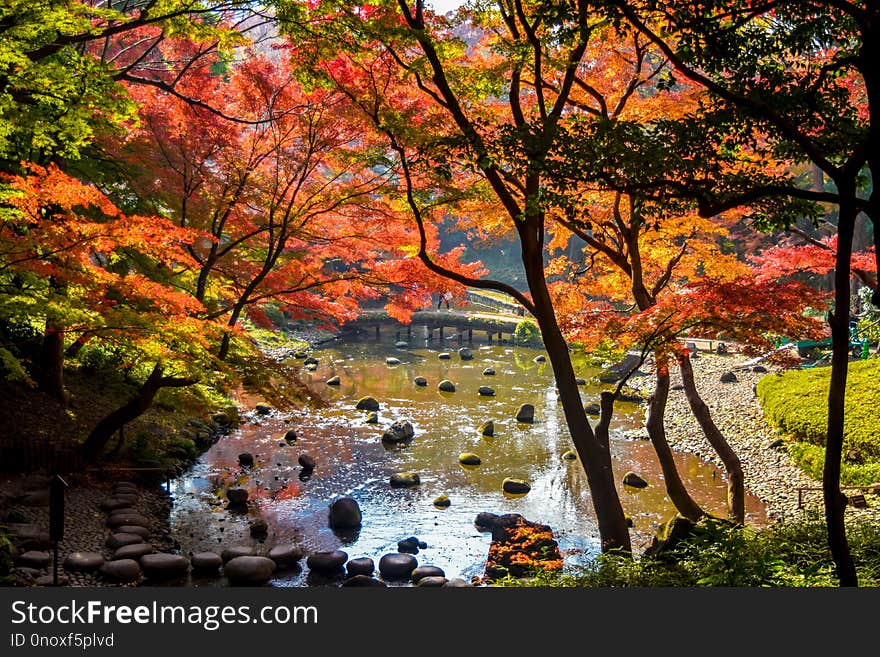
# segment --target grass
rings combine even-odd
[[[824,522],[815,517],[803,521],[776,524],[762,530],[719,523],[701,525],[701,531],[661,558],[628,559],[614,554],[602,555],[585,566],[564,574],[544,573],[528,580],[505,579],[497,582],[497,586],[518,587],[585,587],[598,588],[621,587],[826,587],[837,586],[832,557],[828,548]],[[852,523],[848,528],[848,535],[861,586],[873,587],[880,584],[880,527],[866,521]]]
[[[824,367],[804,370],[796,370],[764,377],[757,385],[757,393],[761,401],[766,419],[781,432],[794,439],[788,451],[803,470],[815,478],[821,479],[824,456],[824,446],[827,429],[827,402],[830,368]],[[844,432],[844,455],[840,482],[850,485],[866,485],[880,481],[880,364],[880,359],[874,358],[868,360],[850,362],[848,377]]]

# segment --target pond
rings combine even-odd
[[[573,446],[562,415],[549,362],[536,362],[537,350],[506,345],[472,345],[473,360],[461,360],[455,347],[412,341],[412,347],[400,348],[383,341],[355,340],[312,350],[319,363],[315,372],[301,371],[301,377],[322,407],[261,415],[247,409],[241,427],[212,446],[185,475],[173,482],[172,532],[184,552],[222,549],[234,545],[297,543],[307,552],[342,549],[352,557],[379,557],[397,550],[397,541],[414,535],[429,545],[416,556],[420,565],[441,566],[448,578],[481,575],[492,536],[475,528],[474,519],[479,512],[516,513],[552,527],[568,568],[584,562],[599,553],[598,533],[584,470],[579,461],[561,458]],[[642,490],[619,485],[624,510],[633,518],[633,547],[646,548],[658,524],[676,515],[664,491],[662,474],[649,441],[624,439],[620,431],[641,425],[645,407],[632,403],[617,403],[611,448],[617,480],[632,469],[651,484]],[[693,496],[711,512],[725,514],[726,485],[719,470],[689,454],[677,454],[679,469]],[[353,496],[362,508],[363,524],[357,533],[339,534],[327,527],[328,505],[341,494]],[[385,447],[380,436],[393,421],[410,420],[416,438],[405,447]],[[589,383],[581,387],[584,404],[597,401],[600,391],[611,387],[596,382],[597,371],[575,354],[576,373]],[[247,515],[228,511],[223,492],[234,485],[248,489],[250,501]],[[399,471],[418,471],[422,484],[416,488],[391,488],[388,477]],[[319,584],[304,571],[278,574],[273,583],[279,587]],[[369,394],[380,402],[379,424],[365,423],[367,412],[354,409],[358,399]],[[501,491],[506,476],[527,480],[532,487],[528,495],[515,497]],[[268,536],[260,542],[250,536],[249,523],[259,516],[269,524]],[[747,522],[760,524],[765,521],[760,501],[749,495]],[[524,402],[535,406],[534,424],[516,422],[516,410]],[[305,452],[318,463],[309,477],[304,475],[297,458]],[[474,452],[482,459],[479,466],[461,466],[457,460],[461,452]],[[483,437],[477,427],[488,418],[495,422],[495,437]],[[255,455],[255,466],[243,470],[237,462],[242,451]],[[456,392],[439,392],[437,385],[443,378],[455,382]],[[443,493],[452,501],[444,510],[432,504]],[[297,432],[297,441],[288,446],[282,438],[290,428]],[[495,396],[478,395],[480,385],[492,386]],[[417,375],[428,379],[426,388],[412,383]],[[339,387],[325,384],[333,375],[341,378]],[[401,360],[399,365],[386,365],[388,356]],[[449,351],[451,359],[439,359],[440,351]],[[495,376],[484,376],[485,368],[495,369]]]

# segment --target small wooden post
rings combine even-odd
[[[380,338],[380,326],[378,325],[376,325],[375,330],[375,334],[376,340],[379,340]]]
[[[473,329],[468,329],[468,343],[471,344],[473,343]]]

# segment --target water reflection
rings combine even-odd
[[[324,408],[258,416],[251,414],[242,428],[214,445],[173,488],[175,503],[171,519],[176,539],[186,551],[216,550],[232,545],[299,543],[307,552],[342,548],[352,557],[371,557],[377,562],[383,554],[397,551],[397,541],[414,534],[429,545],[417,555],[420,564],[441,566],[451,578],[481,574],[491,536],[474,528],[477,512],[517,513],[553,527],[568,564],[577,564],[598,553],[598,535],[585,474],[579,461],[561,458],[573,447],[561,412],[550,365],[533,361],[536,351],[500,345],[473,347],[474,359],[462,362],[452,348],[450,361],[437,358],[442,348],[395,349],[392,345],[363,342],[317,350],[318,368],[301,374],[315,396],[327,403]],[[674,515],[650,443],[616,438],[611,442],[617,481],[631,469],[651,483],[645,490],[620,486],[621,501],[634,522],[634,546],[644,548],[658,523]],[[690,455],[678,455],[679,468],[694,497],[712,512],[723,514],[727,487],[718,470]],[[360,531],[341,534],[327,527],[328,505],[341,494],[356,497],[364,515]],[[404,446],[386,446],[380,439],[385,429],[398,419],[412,422],[416,439]],[[249,513],[242,517],[225,508],[224,490],[241,486],[249,491]],[[617,403],[616,430],[637,425],[644,412],[637,404]],[[393,472],[419,472],[421,485],[415,488],[390,488],[388,481]],[[358,399],[369,394],[380,401],[377,424],[367,424],[367,412],[354,409]],[[500,487],[506,476],[528,481],[532,489],[527,495],[507,495]],[[279,573],[278,585],[309,585],[308,572]],[[535,405],[535,424],[519,423],[513,418],[520,403]],[[250,536],[248,523],[257,516],[268,522],[269,532],[262,540]],[[596,402],[604,385],[582,386],[583,403]],[[764,521],[759,501],[749,497],[749,522]],[[473,452],[481,458],[480,466],[461,466],[457,458],[462,452]],[[316,459],[315,469],[305,473],[296,460],[306,452]],[[590,380],[597,372],[576,359],[577,376]],[[255,455],[254,467],[241,468],[237,455],[245,451]],[[457,384],[455,393],[440,393],[436,385],[445,378]],[[482,436],[479,426],[490,418],[495,424],[494,437]],[[439,495],[447,495],[451,504],[443,509],[432,503]],[[492,385],[495,396],[479,396],[479,385]],[[289,429],[296,429],[297,440],[289,445],[282,438]],[[412,382],[417,375],[427,378],[428,385],[420,388]],[[341,377],[338,387],[324,383],[333,375]],[[385,365],[388,355],[400,359],[400,365]],[[495,376],[482,376],[488,366],[496,371]]]

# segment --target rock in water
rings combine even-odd
[[[421,485],[419,473],[411,472],[398,472],[391,475],[390,480],[390,485],[395,488],[404,487],[413,487]]]
[[[447,360],[451,359],[451,354],[445,352],[443,352],[437,355],[440,360]]]
[[[477,466],[481,464],[481,458],[476,454],[468,452],[460,454],[458,458],[459,463],[463,465],[472,466]]]
[[[597,417],[601,415],[601,409],[598,403],[593,402],[589,404],[584,407],[585,413],[590,416]]]
[[[461,360],[464,361],[473,360],[473,353],[468,347],[463,347],[458,350],[458,352]]]
[[[266,556],[275,562],[278,568],[299,568],[299,562],[303,556],[302,550],[293,544],[279,544],[270,549]]]
[[[385,359],[386,365],[393,366],[399,365],[401,362],[398,358],[394,357],[389,357]]]
[[[487,420],[480,425],[479,430],[482,436],[493,437],[495,430],[494,422],[491,420]]]
[[[373,397],[368,396],[360,398],[356,405],[356,410],[378,411],[380,407],[379,402]]]
[[[483,370],[482,374],[485,376],[493,376],[497,373],[496,372],[493,368],[487,368]]]
[[[395,343],[395,347],[399,349],[405,349],[409,348],[409,343],[404,341],[399,341]]]
[[[522,404],[519,408],[516,414],[516,419],[518,422],[529,423],[534,423],[534,406],[531,404]]]
[[[428,383],[426,378],[421,376],[416,376],[413,381],[416,386],[423,387],[427,386],[427,382]]]
[[[411,424],[407,421],[396,421],[383,433],[382,442],[396,444],[410,442],[414,437],[414,430]]]
[[[344,565],[348,560],[348,554],[340,550],[325,552],[316,552],[308,556],[306,563],[308,568],[312,571],[325,575],[335,574],[340,571]]]
[[[530,491],[530,486],[526,481],[513,478],[505,478],[501,484],[505,493],[517,495],[526,494]]]
[[[445,573],[441,568],[434,566],[420,566],[412,570],[411,577],[412,582],[417,584],[421,580],[427,577],[438,577],[445,578]]]
[[[541,363],[546,362],[546,357],[543,355],[538,355],[532,360],[537,363]]]
[[[297,438],[297,434],[296,431],[291,429],[292,430],[288,430],[284,436],[284,440],[288,443],[296,442]]]
[[[433,500],[433,505],[439,508],[448,508],[451,504],[449,497],[444,494],[442,494],[437,497]]]
[[[266,557],[260,556],[239,556],[226,563],[224,567],[224,574],[232,586],[257,586],[265,584],[270,580],[276,569],[276,565],[274,561]]]
[[[371,410],[368,414],[365,420],[366,423],[371,424],[378,424],[379,420],[377,412]]]
[[[562,454],[562,458],[565,460],[574,460],[578,459],[576,451],[568,450]]]
[[[634,472],[630,471],[625,474],[623,478],[623,483],[628,486],[636,488],[646,488],[649,483],[640,476]]]
[[[445,392],[455,392],[456,390],[455,384],[451,381],[447,379],[443,379],[438,385],[438,390]]]
[[[520,577],[530,576],[542,571],[557,571],[562,569],[563,561],[557,543],[549,526],[531,522],[519,516],[503,517],[510,522],[496,523],[492,530],[492,539],[487,560],[485,573],[487,578],[492,579],[502,578],[507,576]]]
[[[361,526],[362,522],[362,513],[357,501],[353,498],[349,497],[340,497],[331,503],[328,516],[329,522],[329,526],[334,529],[353,529]]]
[[[263,403],[258,403],[255,407],[256,412],[260,415],[267,415],[271,413],[272,409],[270,405]]]
[[[191,556],[191,564],[194,572],[201,575],[208,575],[217,573],[222,565],[223,561],[220,555],[210,551],[197,553]]]
[[[392,553],[382,556],[379,562],[379,570],[383,578],[390,580],[400,580],[409,579],[412,572],[418,567],[418,562],[416,558],[410,554],[396,553]]]
[[[338,386],[342,383],[339,376],[334,376],[332,377],[326,381],[326,384],[332,386]]]
[[[478,394],[481,396],[495,396],[495,390],[488,386],[480,386],[478,389]]]
[[[305,472],[310,472],[315,469],[316,463],[315,458],[308,454],[301,454],[298,458],[298,462],[299,464]]]
[[[145,555],[140,558],[140,566],[146,576],[151,579],[160,580],[174,579],[185,576],[189,567],[189,560],[184,556],[166,553],[158,553]]]
[[[363,576],[372,577],[375,570],[375,564],[372,558],[366,557],[352,559],[345,565],[347,576],[352,577],[360,575]]]
[[[230,505],[241,506],[246,505],[248,498],[248,491],[243,488],[232,488],[227,490],[227,499]]]

